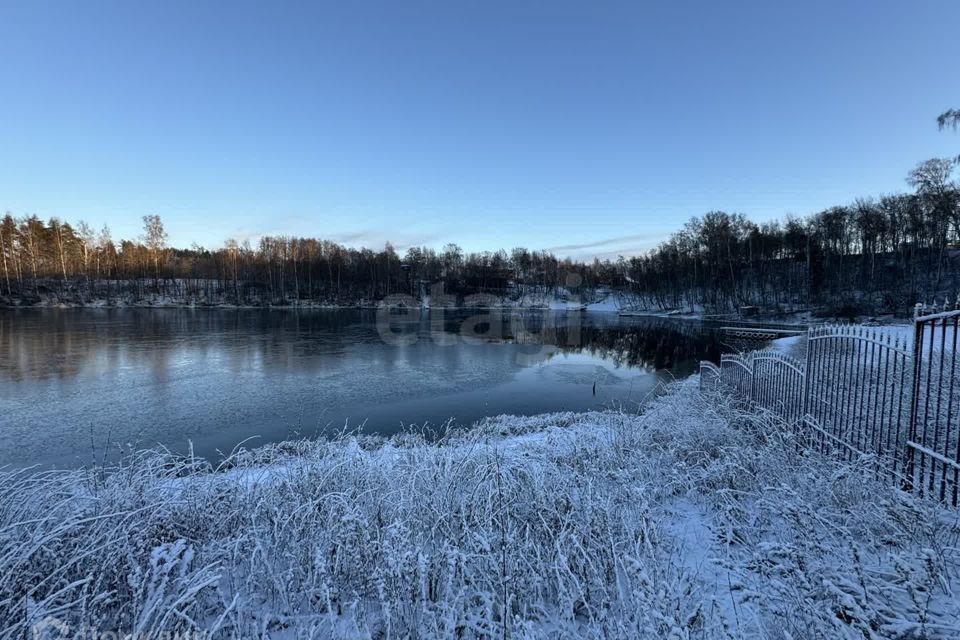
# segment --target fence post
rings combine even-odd
[[[751,405],[753,404],[755,395],[754,390],[756,377],[756,373],[755,352],[750,350],[749,357],[750,383],[748,395],[748,399]]]
[[[913,374],[910,413],[905,444],[905,477],[904,487],[905,491],[912,491],[915,474],[915,450],[907,443],[916,441],[917,416],[919,400],[922,352],[923,323],[917,321],[923,312],[924,307],[922,303],[917,303],[914,308],[914,315]]]
[[[804,365],[804,385],[801,397],[801,412],[800,419],[802,420],[809,412],[809,399],[811,371],[812,343],[811,338],[813,331],[813,327],[808,327],[807,336]]]

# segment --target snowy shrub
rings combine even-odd
[[[845,464],[799,450],[790,433],[771,416],[740,414],[717,399],[702,400],[693,380],[673,386],[638,415],[610,412],[487,419],[468,431],[445,430],[439,438],[410,434],[390,440],[346,436],[330,442],[295,442],[238,452],[218,466],[156,452],[134,454],[118,468],[52,472],[6,471],[0,478],[0,637],[95,637],[90,631],[145,637],[385,638],[960,638],[960,531],[956,514],[875,480],[869,465]]]

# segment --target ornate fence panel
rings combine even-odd
[[[749,355],[743,356],[736,354],[722,354],[720,368],[720,387],[743,405],[749,405],[752,399],[753,377],[753,370]]]
[[[766,408],[796,427],[801,438],[798,444],[849,460],[872,458],[876,471],[900,483],[903,487],[957,506],[960,502],[960,357],[960,309],[917,307],[912,345],[908,334],[859,326],[824,326],[808,329],[805,364],[771,348],[744,354],[723,354],[719,365],[701,362],[701,391],[723,391],[745,408]]]
[[[757,405],[773,412],[792,424],[800,420],[804,412],[803,399],[803,391],[805,387],[805,374],[803,366],[799,361],[781,352],[771,349],[752,352],[753,380],[753,402]]]
[[[808,333],[806,363],[805,422],[813,431],[813,440],[822,451],[833,453],[849,460],[865,455],[876,456],[877,468],[897,478],[903,475],[903,453],[909,420],[911,355],[906,338],[871,328],[852,326],[823,326],[810,329]]]
[[[721,373],[719,367],[710,362],[704,361],[700,361],[700,392],[706,394],[712,394],[718,392],[720,388],[720,379]]]
[[[746,405],[763,408],[771,411],[792,423],[798,422],[803,415],[804,368],[802,364],[793,357],[772,349],[766,349],[745,354],[722,354],[719,367],[709,362],[700,362],[701,381],[700,386],[702,392],[723,390]]]
[[[909,437],[906,443],[907,461],[907,474],[910,482],[919,492],[928,494],[957,505],[960,479],[960,400],[956,393],[957,368],[958,326],[960,322],[960,310],[950,311],[924,308],[918,305],[915,322],[912,401]]]

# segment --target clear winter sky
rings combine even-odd
[[[960,4],[957,0],[786,2],[618,2],[405,0],[272,2],[0,0],[0,210],[109,224],[116,238],[137,236],[142,214],[161,214],[174,245],[220,246],[227,237],[252,238],[268,232],[316,236],[367,246],[460,243],[467,251],[524,245],[578,257],[626,255],[651,246],[692,216],[714,209],[743,212],[758,221],[788,213],[807,213],[860,196],[904,189],[904,174],[921,159],[960,153],[960,134],[937,131],[934,117],[949,107],[960,108]]]

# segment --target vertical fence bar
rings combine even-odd
[[[936,388],[937,388],[937,395],[935,412],[934,417],[933,440],[930,447],[934,453],[940,453],[939,449],[940,437],[940,421],[942,405],[942,397],[944,373],[946,338],[946,318],[944,317],[941,322],[940,331],[940,352],[938,357],[939,363]],[[931,465],[929,487],[930,492],[934,493],[936,480],[935,478],[938,462],[935,457],[931,457]],[[936,321],[933,322],[932,329],[936,329]],[[939,463],[945,472],[946,467],[942,463]],[[932,348],[931,350],[931,361],[934,355]]]
[[[877,403],[879,391],[875,376],[871,375],[868,379],[868,385],[866,393],[865,417],[866,425],[869,430],[868,442],[876,457],[876,476],[879,477],[883,462],[881,441],[877,435],[882,432],[878,425],[877,416]],[[879,371],[877,359],[877,342],[870,342],[869,353],[869,365],[871,372]],[[876,332],[873,337],[878,340],[882,337]],[[884,384],[881,379],[880,384]]]
[[[822,408],[822,385],[820,381],[820,372],[822,363],[821,359],[817,358],[816,354],[821,347],[822,339],[817,339],[808,341],[808,362],[812,363],[813,379],[810,384],[811,393],[808,394],[807,401],[807,413],[814,422],[822,423],[822,420],[818,417]],[[815,439],[817,445],[817,449],[821,452],[824,445],[822,433],[816,431],[811,434]],[[819,336],[819,331],[815,329],[809,334],[815,336]]]
[[[840,354],[841,360],[841,380],[838,386],[835,387],[835,408],[833,426],[833,436],[842,441],[842,427],[844,411],[846,382],[849,359],[844,356],[847,354]],[[834,345],[838,353],[843,344],[842,340],[835,338]]]
[[[846,342],[853,352],[847,354],[847,367],[848,375],[843,392],[846,402],[845,412],[843,418],[845,439],[848,443],[856,437],[856,389],[855,378],[857,370],[858,344],[855,339],[856,335],[856,328],[847,328],[849,338]],[[848,461],[853,461],[855,452],[849,447],[845,447]],[[859,450],[860,446],[859,439],[853,448]]]
[[[868,343],[863,340],[871,334],[860,327],[856,332],[861,339],[853,343],[857,350],[857,357],[856,361],[857,367],[854,378],[855,384],[854,390],[857,440],[858,444],[857,448],[862,451],[866,451],[870,449],[867,437],[867,425],[864,419],[864,397],[871,381],[867,374],[869,364],[866,347]]]
[[[920,495],[924,495],[925,479],[927,472],[927,459],[929,457],[925,448],[928,442],[929,416],[929,412],[931,393],[925,393],[922,434],[918,432],[916,441],[924,448],[919,450],[921,463],[919,466],[920,475],[918,484],[920,491]],[[927,360],[927,371],[926,384],[928,391],[932,383],[933,361],[933,353],[935,337],[935,323],[931,323],[929,332],[930,336],[929,352],[930,356]]]
[[[952,347],[950,375],[950,389],[947,419],[947,447],[949,447],[949,439],[951,431],[953,413],[954,387],[956,368],[956,356],[958,340],[957,335],[960,324],[960,316],[954,315],[952,329],[953,333],[952,340]],[[958,506],[958,484],[960,484],[960,430],[959,428],[956,435],[957,439],[956,450],[954,460],[958,463],[954,468],[953,477],[952,506]],[[946,467],[944,471],[946,474]]]
[[[915,311],[914,330],[914,341],[913,356],[914,374],[912,384],[910,415],[907,434],[907,442],[916,442],[918,408],[920,385],[920,377],[922,362],[922,352],[923,324],[918,318],[921,307],[918,303]],[[912,490],[915,482],[916,474],[916,455],[915,448],[908,445],[905,449],[905,457],[906,484],[905,489]]]
[[[887,413],[887,395],[888,385],[886,381],[890,380],[890,353],[889,348],[891,344],[891,340],[889,334],[885,338],[885,346],[881,345],[879,352],[883,361],[882,369],[883,381],[880,386],[882,387],[882,396],[879,407],[879,420],[877,420],[875,412],[875,420],[880,425],[888,424],[884,417]],[[884,429],[880,426],[877,440],[878,448],[882,447],[882,456],[886,462],[887,457],[890,451],[890,438],[892,429],[888,428]],[[896,455],[893,458],[893,468],[894,474],[896,467]],[[884,431],[886,435],[884,439]]]
[[[836,346],[840,354],[842,365],[841,367],[842,373],[841,381],[836,391],[837,403],[837,409],[835,414],[834,435],[840,442],[844,441],[845,416],[847,415],[847,406],[849,399],[846,392],[850,366],[850,359],[847,354],[840,351],[845,344],[846,340],[838,340]],[[849,458],[849,452],[845,447],[841,452],[845,458]],[[842,335],[846,338],[846,329],[841,327]]]
[[[908,392],[907,377],[910,369],[905,351],[895,355],[895,364],[899,359],[900,367],[900,382],[897,403],[896,433],[895,444],[896,447],[902,447],[901,436],[905,439],[909,439],[909,415],[905,434],[903,426],[904,397]],[[913,480],[911,465],[911,472],[907,474],[908,482],[912,484]],[[908,347],[905,339],[903,343],[904,350]],[[895,344],[900,345],[900,339],[896,338]]]
[[[812,414],[816,423],[824,427],[826,412],[826,386],[824,373],[826,366],[826,359],[821,356],[827,344],[823,337],[815,342],[816,350],[820,352],[821,357],[814,359],[817,363],[818,375],[818,383],[819,391],[816,399],[815,412]],[[822,454],[826,452],[827,444],[826,432],[822,429],[818,432],[819,450]],[[822,329],[820,334],[823,335]]]

